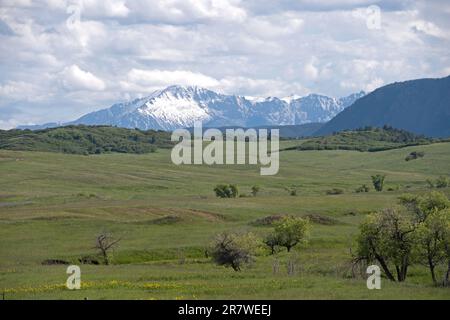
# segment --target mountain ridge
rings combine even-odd
[[[50,123],[34,126],[20,126],[19,129],[29,129],[33,130],[59,126],[83,124],[84,125],[112,125],[118,127],[161,130],[171,130],[179,128],[192,126],[195,121],[202,121],[205,126],[213,127],[236,126],[249,127],[273,125],[295,125],[328,121],[359,98],[366,94],[362,91],[340,98],[332,98],[324,95],[312,94],[302,97],[294,97],[287,101],[283,98],[273,97],[251,99],[244,96],[223,94],[207,89],[195,86],[185,86],[173,85],[164,89],[155,91],[148,96],[121,103],[116,103],[108,108],[103,109],[86,114],[73,121],[62,123]]]
[[[380,127],[387,125],[415,133],[433,137],[450,137],[450,76],[442,78],[426,78],[392,83],[379,88],[359,99],[318,130],[315,134],[320,135],[325,135],[344,130],[351,130],[367,126]]]

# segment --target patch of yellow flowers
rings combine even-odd
[[[181,285],[166,283],[151,282],[143,283],[134,283],[129,281],[115,280],[109,280],[105,281],[81,281],[81,289],[105,289],[118,288],[141,289],[148,290],[171,289],[177,289],[181,288]],[[0,289],[0,292],[9,293],[39,293],[57,290],[63,290],[67,289],[65,284],[52,284],[48,285],[43,285],[35,287],[23,287]]]
[[[22,287],[14,288],[0,289],[1,292],[8,293],[38,293],[56,290],[60,290],[66,288],[66,284],[53,284],[51,285],[44,285],[37,287]]]

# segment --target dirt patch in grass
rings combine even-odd
[[[14,207],[28,205],[32,204],[32,202],[30,201],[20,201],[16,202],[0,202],[0,207]]]
[[[343,223],[338,220],[327,216],[325,216],[318,214],[309,214],[304,217],[310,218],[309,219],[312,223],[324,225],[334,225],[341,224]]]
[[[282,215],[271,215],[260,218],[259,218],[249,223],[252,225],[255,226],[270,226],[279,221],[285,216]]]
[[[131,221],[127,221],[127,223],[142,224],[147,224],[168,225],[178,223],[182,221],[191,220],[197,218],[211,222],[217,222],[227,220],[226,216],[221,214],[207,211],[192,209],[166,208],[160,208],[158,212],[155,210],[147,211],[148,214],[156,215],[156,217],[152,219],[147,219]]]
[[[362,211],[356,210],[353,210],[346,212],[342,215],[347,216],[351,216],[366,215],[372,213],[372,211]]]
[[[326,193],[328,195],[339,195],[344,193],[344,190],[339,188],[332,188],[334,189],[327,190]]]
[[[149,221],[150,224],[163,225],[169,225],[177,223],[182,221],[182,218],[178,216],[172,215],[168,215],[160,218],[157,218]]]
[[[72,215],[66,215],[62,214],[60,215],[56,215],[42,216],[32,217],[25,220],[40,221],[56,221],[63,220],[76,219],[80,219],[80,216]]]
[[[226,220],[226,216],[225,216],[221,214],[207,211],[193,209],[189,209],[187,213],[198,217],[203,218],[210,221],[221,221]]]

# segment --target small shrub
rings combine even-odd
[[[237,197],[239,193],[238,188],[236,185],[232,184],[219,184],[221,185],[217,185],[214,189],[214,191],[217,197],[224,198],[235,198]]]
[[[242,193],[243,194],[239,194],[239,198],[247,198],[252,197],[248,194]]]
[[[383,189],[384,185],[385,175],[382,175],[379,174],[371,176],[373,185],[376,191],[381,192]]]
[[[422,151],[414,151],[410,153],[405,159],[405,161],[415,160],[416,159],[424,157],[425,153]]]
[[[292,187],[285,187],[284,189],[287,191],[290,196],[296,196],[297,194],[297,189]]]
[[[256,197],[257,193],[260,191],[260,187],[256,185],[255,185],[253,186],[252,187],[251,192],[254,197]]]
[[[449,180],[448,178],[444,176],[440,176],[436,181],[435,185],[437,189],[438,188],[445,188],[449,186]]]
[[[397,184],[396,186],[392,186],[387,189],[387,191],[391,191],[390,192],[394,191],[398,191],[400,188]]]
[[[430,179],[427,179],[426,181],[428,185],[428,187],[432,189],[432,188],[436,187],[435,186],[434,182]]]
[[[231,193],[229,187],[229,185],[221,184],[223,185],[218,185],[213,189],[217,197],[224,198],[229,198],[231,197]]]
[[[337,188],[332,188],[334,189],[327,190],[326,193],[328,195],[337,195],[342,194],[345,192],[341,189]]]
[[[232,198],[236,198],[239,194],[239,191],[237,185],[231,184],[229,186],[231,192],[231,196]]]
[[[359,187],[354,191],[357,193],[365,193],[369,192],[370,188],[369,190],[369,187],[364,184],[363,185]]]
[[[450,182],[448,178],[444,176],[440,176],[434,181],[430,180],[432,179],[427,179],[426,181],[430,189],[431,188],[445,188],[449,186],[450,186]]]
[[[284,189],[287,191],[290,196],[296,196],[297,194],[297,189],[294,187],[285,187]]]

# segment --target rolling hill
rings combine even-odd
[[[299,141],[302,143],[288,148],[284,150],[298,150],[302,151],[313,150],[349,150],[374,152],[407,147],[408,146],[413,146],[429,144],[436,140],[428,138],[407,131],[386,126],[382,128],[369,127],[353,130],[348,130],[332,134],[327,136],[315,137]]]

